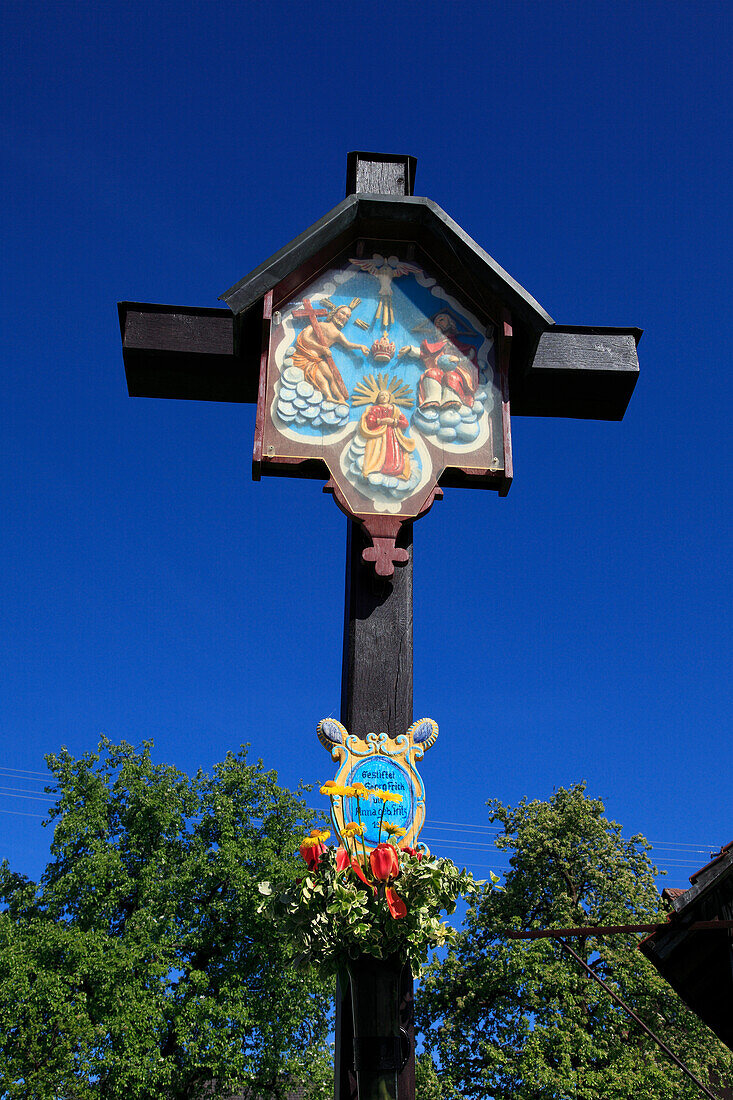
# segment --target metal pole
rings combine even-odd
[[[627,1014],[699,1088],[711,1100],[720,1100],[720,1096],[709,1090],[670,1049],[633,1011],[574,950],[563,938],[558,938],[554,941],[562,946],[580,965],[609,995]]]

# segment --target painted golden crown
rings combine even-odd
[[[380,363],[387,362],[392,358],[395,352],[396,346],[394,342],[389,340],[386,330],[380,339],[375,341],[372,345],[371,350],[372,357],[375,361]]]

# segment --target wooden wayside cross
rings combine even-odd
[[[557,325],[541,306],[432,201],[410,194],[415,159],[356,153],[349,156],[348,178],[358,190],[221,296],[231,311],[121,303],[120,316],[129,392],[133,395],[258,402],[252,473],[318,478],[365,534],[365,557],[382,577],[392,576],[395,563],[406,562],[400,529],[428,511],[445,486],[485,487],[506,494],[512,481],[510,414],[621,419],[636,381],[638,329]],[[352,303],[364,303],[358,317]]]
[[[508,491],[512,477],[510,414],[621,420],[637,380],[639,328],[557,325],[545,310],[433,201],[413,196],[414,157],[351,152],[347,162],[347,198],[222,295],[228,308],[182,307],[123,302],[118,306],[129,395],[257,403],[253,473],[320,478],[349,517],[341,722],[355,738],[378,732],[394,737],[412,726],[412,525],[448,487],[466,486]],[[341,1100],[356,1097],[349,1020],[337,1001],[336,1095]],[[414,1054],[400,1076],[400,1100],[414,1099]],[[413,983],[408,976],[403,989],[404,1025],[409,1025]]]

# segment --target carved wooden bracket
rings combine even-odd
[[[324,486],[324,492],[332,493],[337,504],[344,513],[361,524],[372,540],[372,546],[363,550],[362,557],[365,562],[373,563],[377,575],[388,578],[394,575],[394,564],[403,565],[409,560],[409,554],[407,550],[395,546],[402,523],[412,522],[413,517],[353,513],[335,481],[331,477]],[[434,486],[427,495],[414,518],[419,518],[430,510],[435,500],[442,499],[443,491],[439,486]]]
[[[370,517],[362,523],[372,539],[373,547],[367,547],[363,550],[362,555],[364,561],[374,563],[375,572],[381,577],[389,577],[394,574],[394,564],[404,564],[409,560],[408,550],[396,547],[396,541],[402,521],[398,518],[390,517]]]

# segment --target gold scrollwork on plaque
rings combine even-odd
[[[317,736],[339,766],[335,778],[337,785],[347,787],[358,781],[368,788],[378,788],[400,796],[400,802],[390,801],[384,805],[376,799],[360,800],[360,817],[366,829],[364,840],[368,847],[375,847],[379,840],[379,825],[384,810],[384,821],[405,829],[403,844],[414,847],[425,822],[425,789],[415,764],[435,742],[439,733],[437,722],[426,717],[413,723],[405,733],[392,737],[385,733],[370,732],[363,738],[349,733],[341,723],[331,717],[318,722]],[[332,816],[335,829],[340,833],[346,823],[356,818],[356,798],[332,799]]]

